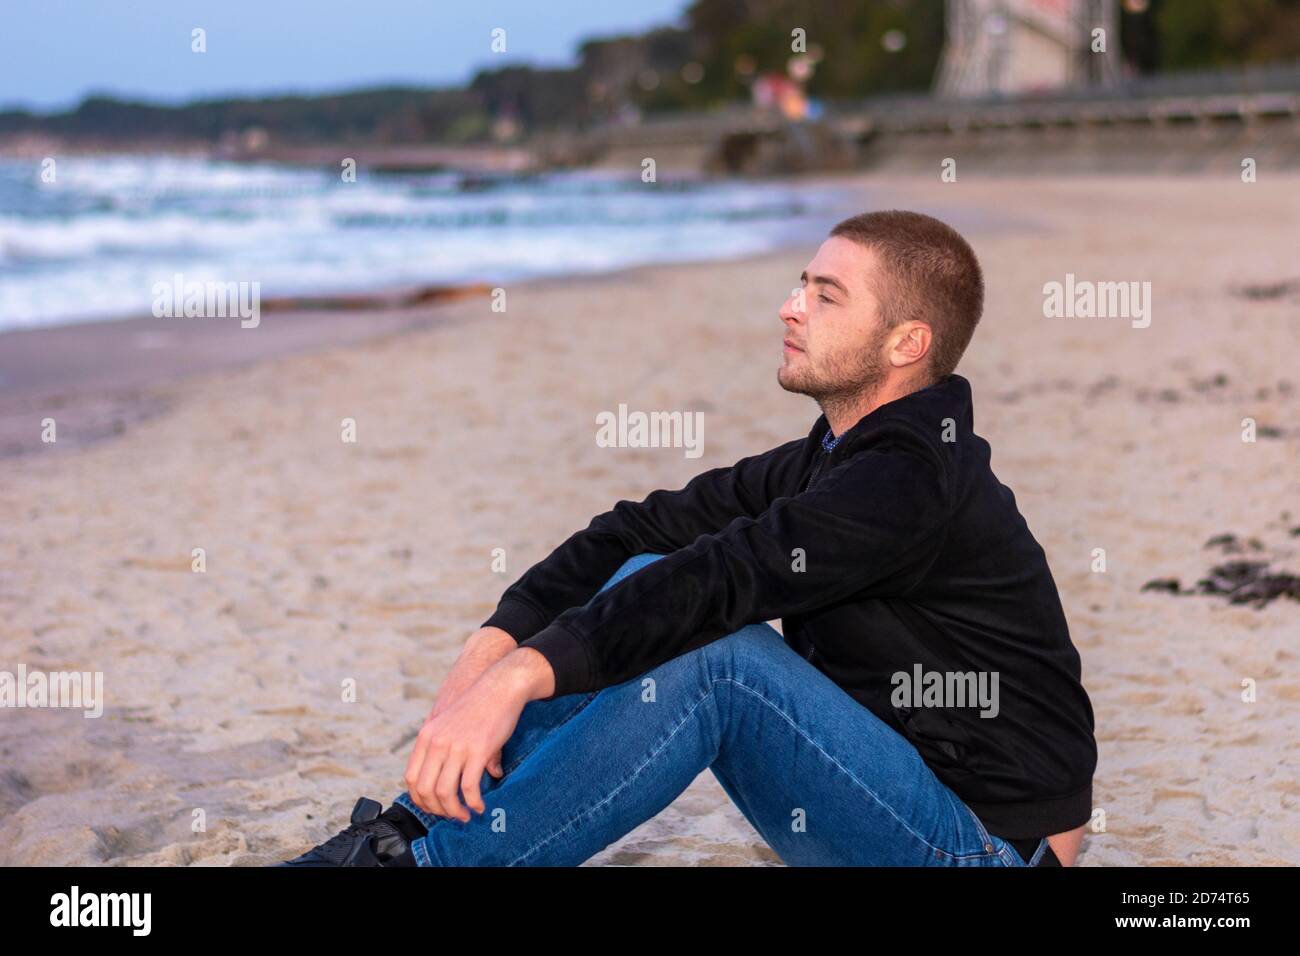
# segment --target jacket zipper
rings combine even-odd
[[[824,448],[819,447],[813,470],[811,471],[806,483],[802,491],[807,491],[819,473],[824,460],[828,456]]]
[[[814,466],[802,490],[806,492],[819,474],[825,460],[829,457],[830,453],[826,452],[824,447],[819,446],[816,456]],[[815,645],[810,641],[808,649],[805,656],[806,660],[811,663],[816,651]]]

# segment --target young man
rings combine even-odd
[[[990,445],[974,433],[970,383],[953,372],[982,314],[984,282],[975,255],[960,234],[929,216],[895,210],[851,217],[833,228],[780,312],[785,334],[779,384],[816,400],[822,411],[807,437],[698,475],[682,489],[616,503],[507,588],[494,614],[471,636],[419,734],[404,775],[407,789],[384,814],[375,800],[359,799],[349,828],[286,865],[577,865],[661,811],[707,767],[764,840],[791,865],[1073,865],[1088,818],[1096,756],[1093,714],[1052,575],[1008,488],[990,470]],[[784,636],[763,622],[781,618]]]

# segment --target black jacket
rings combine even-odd
[[[1000,837],[1038,837],[1075,828],[1089,819],[1096,752],[1093,714],[1057,591],[1044,554],[1016,507],[1013,493],[990,471],[990,445],[974,433],[969,381],[957,374],[877,408],[848,429],[828,456],[821,446],[829,424],[821,415],[807,437],[702,473],[678,491],[656,490],[639,503],[623,500],[573,535],[507,589],[488,621],[544,655],[555,670],[555,696],[612,686],[749,624],[781,618],[784,641],[915,746],[929,767]],[[997,674],[998,713],[982,718],[980,706],[918,706],[895,695],[899,673],[915,676],[920,672]],[[597,596],[600,587],[627,558],[643,551],[667,554]]]

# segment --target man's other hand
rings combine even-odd
[[[474,684],[486,670],[518,647],[515,639],[504,630],[494,627],[482,627],[471,634],[464,646],[460,655],[436,694],[434,705],[425,720],[425,725],[449,706]],[[488,769],[494,777],[500,778],[503,774],[499,750],[488,763]]]
[[[405,784],[412,801],[427,813],[468,822],[471,814],[460,802],[458,789],[467,804],[481,815],[486,809],[481,796],[481,776],[491,761],[500,769],[500,751],[514,730],[524,706],[531,700],[550,695],[555,682],[547,659],[531,648],[521,648],[507,655],[484,671],[472,685],[425,722],[418,735],[406,769]]]

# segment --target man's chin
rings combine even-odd
[[[810,386],[804,377],[788,373],[788,366],[778,368],[777,376],[779,385],[785,390],[789,392],[808,395]]]

